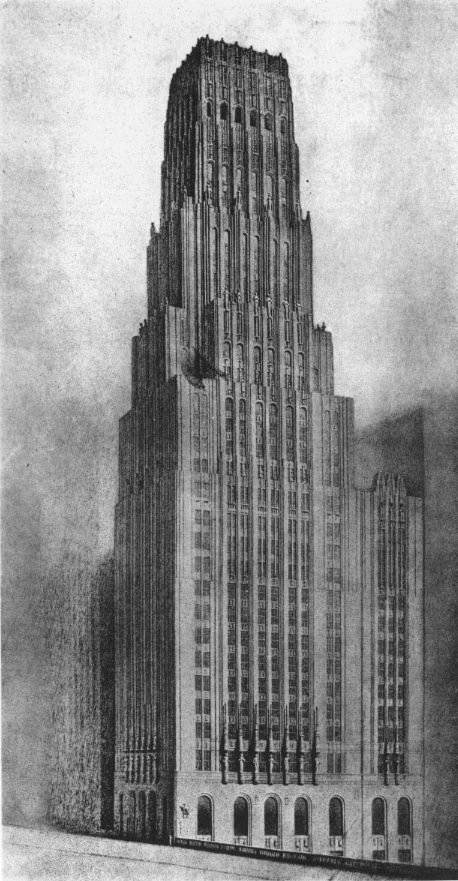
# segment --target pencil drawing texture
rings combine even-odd
[[[120,423],[119,493],[115,534],[116,711],[114,826],[116,833],[146,839],[176,837],[406,862],[423,860],[423,561],[422,500],[409,494],[402,476],[378,472],[369,491],[355,488],[353,400],[334,395],[332,334],[314,323],[311,221],[300,208],[299,163],[287,62],[281,57],[202,38],[172,77],[165,129],[160,231],[152,227],[148,255],[148,315],[132,346],[132,407]]]
[[[7,129],[13,133],[12,155],[5,165],[7,307],[4,311],[5,446],[2,617],[3,821],[24,826],[49,821],[68,830],[120,838],[95,843],[108,853],[181,860],[183,853],[138,842],[172,843],[201,848],[201,865],[213,849],[269,853],[279,871],[282,856],[341,868],[343,857],[370,858],[369,869],[414,875],[421,864],[457,866],[456,617],[452,470],[457,413],[453,396],[450,125],[454,9],[448,3],[343,4],[299,9],[275,3],[195,4],[187,17],[173,1],[164,11],[146,4],[7,4]],[[158,200],[160,144],[170,73],[209,26],[228,41],[200,40],[173,77],[167,114],[159,230],[152,226],[148,257],[148,314],[132,344],[132,409],[121,419],[115,545],[112,559],[117,419],[128,408],[128,341],[143,304],[143,241]],[[69,838],[47,829],[44,848]],[[241,48],[235,41],[270,47],[271,54]],[[15,830],[16,842],[36,840]]]

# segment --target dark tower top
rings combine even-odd
[[[261,306],[270,305],[274,308],[285,302],[293,309],[300,305],[309,316],[312,308],[311,274],[312,252],[309,215],[304,221],[300,208],[298,151],[294,138],[293,110],[287,64],[284,58],[207,39],[201,38],[172,78],[165,128],[164,159],[162,171],[161,234],[153,233],[149,258],[160,278],[150,280],[150,307],[168,302],[172,305],[190,307],[194,312],[217,297],[235,295],[246,302],[257,297]],[[197,290],[186,297],[184,275],[191,261],[195,264]],[[168,267],[166,279],[160,267]]]
[[[181,205],[185,192],[198,202],[209,198],[223,210],[229,209],[236,200],[253,219],[270,200],[272,212],[276,219],[287,219],[299,206],[299,176],[298,153],[294,138],[293,111],[287,65],[283,58],[202,38],[174,75],[171,83],[165,132],[162,203],[163,218],[169,217],[174,205]]]

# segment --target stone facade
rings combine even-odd
[[[313,319],[311,226],[300,207],[299,162],[286,60],[205,38],[200,40],[172,78],[165,130],[160,231],[152,227],[147,262],[148,316],[132,346],[132,407],[120,422],[119,489],[115,528],[116,735],[114,824],[117,834],[149,840],[176,836],[420,863],[423,858],[422,762],[423,650],[422,501],[408,495],[401,477],[379,472],[370,490],[356,490],[354,472],[353,400],[334,395],[332,335]]]

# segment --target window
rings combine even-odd
[[[267,377],[267,382],[268,386],[273,385],[275,380],[275,353],[273,349],[269,347],[268,352]]]
[[[272,117],[270,114],[266,114],[264,120],[264,126],[267,131],[271,131],[272,129]]]
[[[226,456],[232,457],[233,453],[234,435],[234,404],[231,398],[226,398]]]
[[[256,127],[257,123],[257,115],[255,110],[251,110],[250,113],[250,126],[252,127]]]
[[[294,810],[294,834],[297,836],[304,836],[308,835],[309,820],[308,813],[308,801],[304,798],[298,798],[295,803]]]
[[[283,299],[289,302],[290,296],[290,290],[289,251],[289,244],[285,241],[283,248]]]
[[[249,577],[249,533],[248,514],[241,514],[240,519],[240,555],[241,573],[242,577]]]
[[[274,295],[276,299],[278,297],[279,287],[279,255],[278,242],[275,238],[274,242],[273,261],[273,271],[274,291]]]
[[[305,408],[301,408],[299,412],[299,432],[300,454],[300,462],[304,465],[307,461],[307,412]]]
[[[236,182],[235,186],[236,188],[236,192],[240,192],[240,196],[242,195],[243,181],[243,172],[242,170],[239,166],[236,170]]]
[[[207,112],[207,117],[209,117],[209,119],[212,115],[212,105],[210,101],[208,101],[207,104],[206,108]]]
[[[218,292],[219,288],[218,269],[218,231],[214,227],[212,235],[212,243],[213,245],[212,250],[213,288],[213,293],[215,297]]]
[[[264,806],[264,834],[267,836],[278,836],[278,805],[276,799],[273,797],[268,797]]]
[[[279,571],[279,547],[280,543],[279,538],[279,517],[274,515],[271,519],[271,542],[270,546],[271,552],[271,577],[278,577]]]
[[[399,838],[398,861],[404,863],[408,863],[412,861],[411,828],[411,809],[409,800],[404,797],[398,800],[398,834]]]
[[[285,386],[288,388],[292,386],[292,357],[291,352],[287,351],[285,353]]]
[[[213,190],[213,163],[209,161],[207,169],[207,187],[209,195],[212,196]]]
[[[254,276],[254,286],[255,294],[259,294],[259,280],[260,276],[259,267],[259,237],[255,235],[253,243],[253,254]],[[255,211],[257,209],[253,206]],[[256,190],[253,191],[256,193]]]
[[[259,346],[255,346],[254,351],[254,379],[256,384],[261,385],[262,383],[262,371],[261,350]]]
[[[266,196],[270,198],[271,202],[273,198],[273,180],[270,174],[265,175],[265,190]]]
[[[299,386],[300,390],[305,390],[305,361],[303,353],[299,353]]]
[[[246,232],[243,236],[242,245],[242,290],[244,294],[247,294],[248,286],[248,250],[247,237]]]
[[[241,124],[242,122],[242,110],[240,106],[235,107],[235,123],[237,123]]]
[[[224,234],[224,272],[225,286],[226,290],[230,289],[231,276],[230,267],[230,234],[227,229]],[[223,165],[223,200],[227,201],[227,167]]]
[[[330,801],[329,808],[329,835],[332,837],[343,837],[343,803],[341,798],[337,797],[333,797]]]
[[[228,381],[231,381],[232,377],[231,372],[231,348],[230,343],[226,342],[224,345],[223,353],[224,369],[225,374]]]
[[[297,523],[296,519],[289,519],[288,524],[288,578],[291,580],[297,580]]]
[[[288,157],[287,142],[286,125],[286,121],[282,120],[281,122],[280,135],[280,152],[281,164],[280,169],[282,174],[285,175],[288,169]]]
[[[228,116],[228,110],[227,105],[224,101],[220,106],[220,116],[221,120],[226,121]]]
[[[266,516],[262,515],[258,517],[258,578],[262,578],[266,577],[267,571],[267,531]]]
[[[246,456],[247,443],[246,424],[246,403],[244,399],[241,399],[239,403],[239,434],[240,454],[242,457]]]
[[[239,797],[235,800],[234,807],[234,836],[239,837],[248,837],[248,805],[247,800],[243,797]]]
[[[294,458],[295,443],[294,442],[294,415],[293,408],[289,405],[286,409],[286,457],[288,461],[292,461]]]
[[[228,575],[230,578],[234,577],[235,579],[237,572],[237,539],[236,528],[237,518],[235,513],[229,513],[227,523],[228,527],[227,532],[227,543],[228,565]]]
[[[236,359],[237,381],[242,383],[245,379],[244,360],[243,344],[238,344],[236,351]]]
[[[266,134],[265,139],[264,148],[265,146],[265,167],[266,171],[270,173],[274,172],[274,158],[273,139],[271,134]],[[270,184],[270,188],[269,193],[273,201],[274,195],[274,183],[273,178],[268,175]]]
[[[372,803],[372,835],[376,835],[385,836],[385,806],[384,799],[380,798],[375,798]]]
[[[263,414],[263,405],[258,401],[256,404],[256,456],[261,459],[264,455],[264,437]]]
[[[409,800],[404,797],[399,799],[398,804],[398,835],[411,836],[411,827],[410,804]]]
[[[269,448],[270,456],[273,460],[278,458],[278,413],[276,404],[271,404],[269,410]]]
[[[197,835],[212,837],[213,832],[212,827],[212,808],[210,798],[206,796],[200,796],[198,800],[197,813]]]

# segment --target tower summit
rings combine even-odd
[[[379,817],[377,847],[364,799],[378,798],[381,788],[405,786],[406,804],[415,788],[416,757],[408,768],[406,718],[421,720],[421,693],[405,690],[406,591],[413,591],[408,613],[419,615],[421,571],[406,567],[420,534],[404,525],[419,518],[418,500],[409,500],[403,481],[381,477],[372,492],[358,494],[354,486],[352,400],[334,395],[332,336],[313,322],[311,227],[300,206],[299,164],[287,63],[283,58],[207,39],[200,39],[172,78],[165,126],[160,229],[152,227],[147,259],[148,316],[132,346],[132,407],[120,422],[119,485],[115,533],[116,624],[116,736],[115,823],[118,833],[141,838],[198,837],[277,848],[363,855],[388,853],[397,835]],[[373,540],[377,506],[387,506],[388,494],[400,515],[388,524],[390,554],[399,554],[377,595],[379,563]],[[376,608],[382,610],[387,643],[377,643],[373,633]],[[403,849],[412,855],[411,809]]]
[[[260,306],[276,308],[284,301],[310,315],[312,310],[311,267],[311,239],[309,218],[303,219],[300,207],[298,150],[294,140],[293,112],[287,63],[281,58],[206,39],[200,40],[172,78],[165,128],[161,208],[161,232],[152,234],[150,249],[150,309],[165,302],[184,308],[189,316],[191,342],[201,329],[201,311],[216,298],[229,294],[246,303],[257,298]],[[158,265],[167,265],[170,271],[165,275],[156,273]]]

